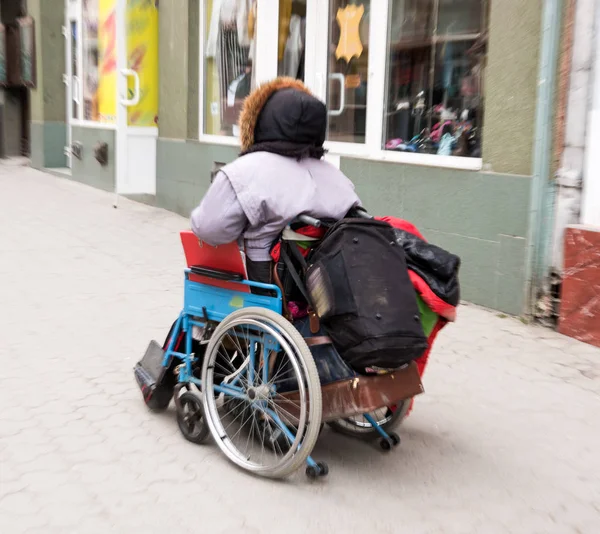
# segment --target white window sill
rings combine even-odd
[[[453,156],[441,156],[434,154],[405,153],[385,150],[373,151],[363,144],[358,144],[331,142],[326,142],[325,146],[330,156],[338,156],[376,161],[442,168],[476,171],[482,170],[483,164],[481,158],[473,158]],[[229,136],[208,135],[204,134],[199,139],[200,143],[239,147],[240,143],[237,138]]]
[[[219,145],[236,147],[240,148],[240,143],[238,138],[231,136],[226,136],[207,134],[201,134],[199,140],[200,143]]]
[[[94,129],[112,130],[116,130],[117,128],[116,124],[112,123],[105,123],[93,121],[85,120],[80,120],[70,119],[70,125],[74,127],[80,127]]]
[[[480,171],[483,166],[482,158],[474,158],[454,156],[444,156],[433,154],[408,153],[384,150],[377,151],[379,152],[369,154],[365,156],[354,153],[342,154],[347,157],[364,158],[371,160],[394,163],[400,163],[412,165],[461,170]]]

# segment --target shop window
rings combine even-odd
[[[327,106],[329,118],[328,125],[328,140],[340,142],[364,143],[366,136],[367,91],[368,79],[368,50],[370,1],[331,0],[329,18],[329,41]]]
[[[6,52],[6,32],[4,24],[0,24],[0,86],[5,87],[8,83],[7,71]]]
[[[238,136],[237,120],[245,98],[255,85],[253,63],[256,50],[254,37],[256,26],[257,0],[205,0],[204,5],[204,18],[205,24],[204,33],[206,37],[204,49],[204,122],[203,129],[205,134],[229,136]]]
[[[83,0],[82,8],[83,82],[83,116],[84,120],[106,123],[116,123],[116,69],[117,65],[116,34],[116,0]]]
[[[79,100],[77,93],[79,89],[78,78],[79,74],[78,69],[79,63],[77,55],[78,53],[78,36],[77,21],[71,21],[69,31],[70,29],[69,37],[71,41],[70,49],[71,53],[70,61],[71,65],[71,113],[70,118],[79,119]]]
[[[488,7],[488,0],[390,0],[387,84],[383,145],[385,150],[469,157],[481,157],[481,135],[483,119],[483,73],[486,55]]]
[[[278,75],[304,80],[305,55],[306,33],[306,0],[279,0],[278,54]]]

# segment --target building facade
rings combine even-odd
[[[566,98],[563,135],[559,138],[560,162],[556,175],[556,197],[551,269],[556,284],[560,286],[559,301],[556,312],[559,317],[559,328],[561,332],[586,342],[600,346],[600,155],[598,151],[600,144],[600,8],[594,0],[575,0],[571,2],[569,17],[572,45],[568,52],[569,67],[565,76]]]
[[[72,179],[187,215],[203,196],[216,169],[239,154],[236,120],[244,97],[255,86],[280,74],[302,79],[328,106],[328,160],[350,176],[369,211],[410,219],[433,242],[462,256],[463,299],[514,315],[527,312],[541,267],[536,257],[543,189],[549,180],[554,101],[554,82],[563,7],[560,0],[283,0],[91,0],[28,0],[29,10],[36,20],[37,60],[41,81],[32,93],[32,165],[52,169]]]
[[[29,35],[33,27],[32,19],[28,17],[26,0],[0,0],[0,157],[28,156],[30,148],[30,117],[29,88],[35,85],[35,76],[30,75],[36,71],[32,66],[32,45],[34,41]]]

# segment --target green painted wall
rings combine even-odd
[[[43,61],[44,57],[43,48],[43,27],[39,22],[41,19],[41,0],[28,0],[28,12],[33,18],[35,22],[36,56],[36,61],[38,70],[37,83],[37,88],[30,91],[31,120],[40,122],[44,120],[44,105],[43,98],[44,90]],[[33,149],[33,131],[32,134],[32,158],[34,158]]]
[[[67,164],[64,149],[66,143],[66,94],[62,76],[65,71],[65,44],[62,32],[65,5],[63,0],[28,0],[28,12],[35,19],[37,75],[37,88],[31,90],[31,153],[32,165],[37,168],[52,167],[63,167]]]
[[[199,53],[200,39],[199,30],[200,0],[188,0],[188,72],[188,85],[187,83],[188,96],[187,139],[198,139],[199,135],[199,112],[200,100],[199,77]]]
[[[352,179],[364,204],[371,213],[399,216],[413,222],[434,243],[459,255],[463,259],[461,280],[464,299],[482,305],[514,314],[523,313],[525,280],[524,276],[525,250],[528,222],[529,193],[532,180],[528,177],[440,169],[342,158],[341,170]]]
[[[159,33],[159,77],[160,81],[159,114],[159,135],[164,138],[179,139],[198,139],[199,94],[199,0],[171,0],[160,4]]]
[[[72,179],[91,186],[108,191],[114,191],[115,185],[115,131],[96,128],[73,127],[72,133],[73,137],[73,144],[78,142],[83,145],[82,160],[72,157]],[[108,164],[104,167],[99,164],[94,156],[94,146],[100,142],[106,142],[108,145]]]
[[[50,121],[46,122],[31,121],[31,165],[35,168],[62,168],[66,166],[66,157],[64,153],[64,149],[66,137],[66,123]]]
[[[237,156],[239,152],[238,148],[218,145],[208,145],[193,141],[159,139],[157,149],[157,190],[156,201],[157,205],[185,216],[189,215],[192,209],[197,206],[210,184],[210,177],[214,162],[227,163],[233,161]]]
[[[409,220],[418,226],[431,241],[459,255],[463,259],[461,280],[463,299],[512,314],[521,314],[524,308],[524,273],[529,197],[531,179],[527,177],[463,171],[456,171],[342,158],[341,169],[352,179],[365,206],[374,214],[399,216]],[[237,158],[238,148],[203,144],[196,142],[159,139],[157,158],[157,205],[186,216],[199,202],[210,184],[210,175],[214,162],[227,163]]]
[[[463,261],[462,274],[463,297],[467,300],[517,315],[524,311],[525,266],[536,98],[542,0],[505,0],[491,3],[488,57],[485,78],[485,113],[482,150],[485,169],[492,172],[471,172],[342,158],[341,168],[355,183],[362,199],[373,213],[398,215],[413,221],[434,242],[460,255]],[[213,161],[229,162],[237,156],[237,148],[184,141],[198,138],[198,0],[175,0],[160,3],[160,106],[156,204],[187,216],[208,188]]]
[[[38,88],[31,91],[32,109],[32,120],[66,122],[66,102],[65,87],[61,77],[65,71],[65,44],[61,29],[64,22],[65,5],[64,0],[28,0],[28,10],[35,20],[36,40],[36,54],[38,73]]]
[[[542,0],[506,0],[491,2],[491,8],[487,67],[485,79],[485,118],[482,153],[484,162],[493,171],[513,174],[530,175],[532,171],[532,150],[534,139],[535,116],[541,20]]]

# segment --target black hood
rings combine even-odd
[[[325,105],[319,100],[305,91],[294,87],[284,87],[273,92],[263,106],[258,115],[253,133],[253,143],[243,151],[243,154],[251,152],[262,151],[274,152],[285,156],[301,158],[306,157],[321,158],[324,153],[323,144],[325,140],[327,123],[327,113]]]
[[[327,115],[325,105],[318,99],[302,91],[291,88],[286,88],[275,92],[269,99],[259,116],[255,131],[255,143],[278,141],[282,141],[300,144],[310,144],[317,147],[322,146],[325,140]]]

